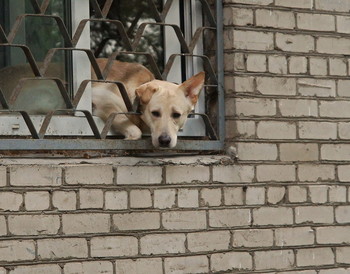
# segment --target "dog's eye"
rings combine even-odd
[[[180,118],[181,114],[176,112],[175,111],[172,115],[173,118],[175,119]]]
[[[152,111],[151,114],[155,117],[160,117],[161,115],[159,111]]]

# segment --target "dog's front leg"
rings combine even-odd
[[[120,98],[109,90],[101,88],[94,88],[93,90],[92,99],[94,107],[94,114],[99,117],[104,121],[105,121],[109,118],[111,114],[116,113],[125,113],[126,111],[125,105],[121,98]],[[139,140],[142,136],[142,131],[124,114],[120,114],[115,117],[112,123],[112,129],[124,135],[126,140]]]

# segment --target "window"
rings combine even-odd
[[[222,68],[211,64],[211,58],[216,57],[216,64],[220,65],[222,55],[220,45],[214,37],[221,36],[221,27],[217,26],[210,6],[206,0],[149,0],[145,1],[133,0],[89,0],[54,0],[48,1],[10,0],[1,0],[0,5],[0,76],[0,87],[6,100],[2,100],[3,110],[0,117],[0,142],[8,142],[12,149],[85,149],[88,144],[90,149],[139,149],[150,148],[148,138],[138,141],[124,141],[110,133],[104,139],[106,130],[104,123],[97,118],[91,116],[90,68],[94,57],[108,57],[115,53],[116,59],[141,63],[148,67],[158,78],[179,83],[203,69],[207,71],[208,78],[205,89],[196,108],[195,113],[208,113],[208,96],[213,94],[222,96]],[[222,99],[219,99],[220,116],[219,123],[214,122],[218,128],[220,139],[216,140],[208,122],[203,115],[191,114],[183,131],[177,149],[191,149],[217,150],[221,148],[223,142]],[[29,81],[35,84],[37,93],[49,90],[54,95],[47,100],[36,98],[36,91],[29,94],[21,92]],[[69,109],[70,111],[59,111],[50,116],[50,109]],[[217,14],[220,14],[221,5],[220,1],[216,1]],[[77,105],[77,92],[83,90],[83,94]],[[13,73],[14,67],[16,72],[26,68],[26,74]],[[52,101],[50,98],[60,98]]]

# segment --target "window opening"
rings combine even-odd
[[[142,63],[151,70],[157,78],[179,83],[205,68],[207,75],[206,85],[194,114],[190,116],[185,128],[180,135],[187,136],[176,149],[202,149],[206,150],[223,148],[223,118],[222,83],[223,79],[222,58],[222,22],[215,22],[212,8],[206,0],[147,0],[143,1],[133,0],[47,0],[43,1],[33,0],[1,0],[0,7],[0,70],[19,65],[31,66],[27,81],[38,81],[43,86],[47,85],[46,90],[52,89],[61,94],[59,105],[53,109],[65,109],[50,114],[36,116],[31,114],[30,109],[15,106],[7,111],[7,104],[12,98],[15,103],[32,99],[32,93],[26,97],[14,87],[6,87],[0,77],[0,88],[7,102],[0,96],[0,101],[5,110],[0,113],[0,132],[4,135],[30,135],[34,139],[40,139],[37,146],[33,146],[29,149],[41,148],[41,144],[49,142],[51,147],[62,149],[74,149],[65,147],[61,144],[50,143],[48,137],[56,135],[76,138],[80,136],[94,136],[97,140],[92,142],[94,149],[109,149],[117,144],[119,149],[142,148],[149,148],[149,140],[116,142],[114,138],[104,140],[108,131],[108,125],[102,125],[96,118],[91,116],[90,77],[91,79],[90,65],[94,65],[95,57],[114,57],[123,61]],[[215,134],[209,124],[208,118],[204,115],[209,109],[207,103],[209,94],[218,95],[220,112],[218,126],[220,139],[216,140]],[[222,18],[222,1],[216,0],[217,19]],[[84,30],[79,29],[83,20],[88,18],[89,27]],[[195,145],[188,136],[199,138],[202,144]],[[15,149],[24,149],[26,142],[19,142]],[[215,57],[218,61],[214,70],[210,57]],[[8,112],[13,115],[17,112],[14,123]],[[14,84],[22,83],[22,79],[15,79]],[[72,126],[68,125],[67,121],[72,121]],[[81,145],[74,143],[75,149]],[[10,90],[11,96],[5,94]],[[18,29],[13,26],[19,24]]]

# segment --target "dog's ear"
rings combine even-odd
[[[148,103],[155,92],[158,91],[159,87],[157,84],[153,83],[149,82],[151,83],[146,83],[138,87],[135,91],[137,96],[139,97],[142,104],[146,104]]]
[[[195,105],[197,102],[199,93],[203,87],[205,79],[205,72],[203,71],[193,76],[189,79],[184,82],[180,85],[180,89],[184,92],[186,97],[188,97],[193,105]]]

